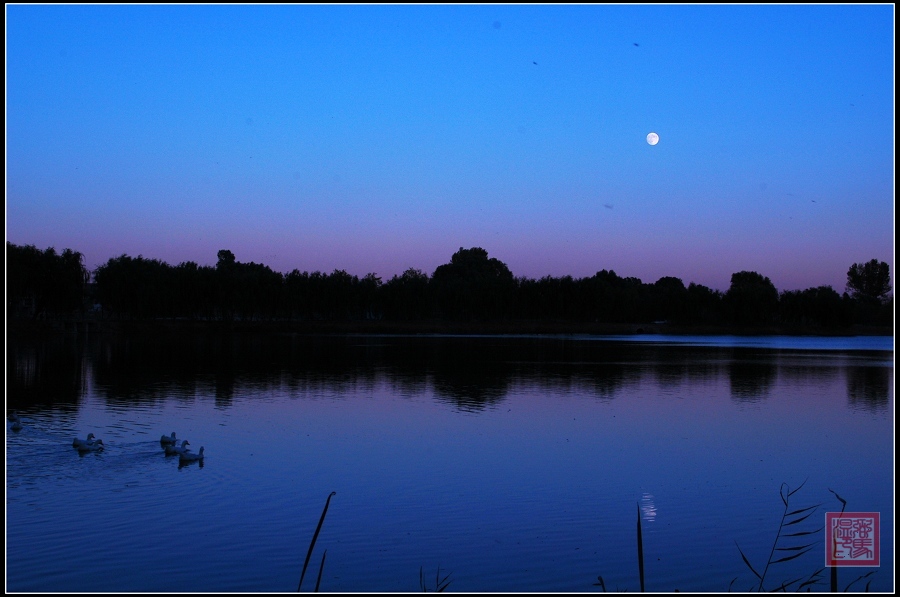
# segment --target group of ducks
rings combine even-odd
[[[170,436],[162,435],[159,443],[163,446],[166,455],[178,455],[181,463],[187,462],[202,461],[204,457],[204,448],[202,445],[198,453],[194,453],[190,451],[188,440],[183,440],[180,446],[178,446],[174,430]]]
[[[190,451],[188,439],[181,441],[181,446],[177,444],[175,431],[170,436],[162,435],[160,439],[160,443],[164,449],[166,455],[178,455],[180,463],[186,463],[204,460],[204,447],[201,446],[199,452],[195,453]],[[104,447],[103,440],[96,438],[93,433],[89,433],[86,438],[74,438],[72,445],[81,454],[103,451]],[[15,410],[8,417],[12,424],[10,430],[18,432],[23,428],[20,417]]]
[[[198,453],[194,453],[190,451],[188,440],[182,440],[180,447],[176,442],[175,431],[169,436],[165,435],[161,436],[160,443],[164,449],[166,455],[178,455],[180,463],[185,463],[198,461],[202,461],[204,457],[204,447],[201,447]],[[83,453],[100,451],[104,448],[102,439],[96,439],[93,433],[89,433],[85,439],[77,438],[73,439],[73,447],[77,449],[79,453]]]

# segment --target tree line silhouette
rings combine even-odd
[[[584,278],[546,276],[539,279],[515,277],[506,265],[479,247],[461,248],[430,276],[413,267],[385,282],[371,272],[362,278],[337,269],[330,273],[292,271],[284,275],[262,264],[238,262],[230,250],[219,250],[215,267],[186,262],[173,266],[155,259],[123,255],[110,259],[91,273],[84,267],[82,254],[67,248],[59,255],[52,247],[42,251],[31,245],[20,246],[7,242],[7,317],[23,319],[71,318],[87,316],[122,319],[149,319],[168,318],[228,321],[351,321],[374,320],[401,321],[531,321],[621,323],[667,322],[678,325],[729,326],[752,329],[776,326],[801,329],[826,330],[844,328],[855,324],[893,326],[893,309],[889,265],[875,260],[850,265],[843,295],[828,286],[779,293],[767,276],[747,270],[732,274],[730,288],[723,292],[673,277],[664,277],[651,284],[604,269]]]

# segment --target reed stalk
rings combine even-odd
[[[302,584],[315,544],[325,518],[331,497],[337,493],[335,492],[331,492],[327,499],[321,516],[318,524],[311,541],[308,552],[306,556],[297,590],[297,592],[300,592]],[[323,566],[324,564],[324,555],[323,557]],[[321,575],[321,568],[320,570],[320,577]]]
[[[836,566],[832,566],[830,572],[830,588],[831,592],[835,593],[838,591],[837,568]],[[842,504],[841,514],[843,514],[845,510],[847,503],[844,499],[840,497],[837,493],[829,488],[829,491],[835,495],[835,496]],[[826,549],[831,549],[831,546],[826,546]]]
[[[639,571],[640,587],[641,592],[645,592],[644,563],[642,540],[642,535],[641,518],[640,505],[638,502],[637,509],[637,547]]]
[[[442,580],[440,576],[440,567],[438,567],[435,579],[435,592],[443,592],[449,585],[452,581],[450,577],[452,573],[448,573]],[[424,579],[424,568],[420,566],[420,587],[423,592],[428,592]]]
[[[319,592],[319,590],[322,574],[324,567],[325,560],[327,553],[327,548],[323,553],[322,561],[321,562],[316,584],[314,592]]]
[[[838,592],[837,566],[832,566],[830,573],[830,588],[831,592]],[[848,592],[851,586],[857,582],[875,573],[875,571],[870,571],[870,572],[857,578],[849,583],[843,592]],[[845,512],[847,502],[833,490],[829,488],[828,490],[842,503],[841,514]],[[865,592],[869,591],[871,581],[870,579],[865,588]],[[833,546],[826,546],[826,549],[831,549]]]

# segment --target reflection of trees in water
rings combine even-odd
[[[874,411],[883,411],[888,407],[890,394],[891,376],[892,370],[887,367],[857,366],[850,366],[846,368],[847,374],[847,393],[848,401],[852,408]]]
[[[501,402],[507,395],[512,378],[512,367],[507,361],[502,351],[496,352],[490,344],[477,343],[467,349],[463,343],[453,342],[438,346],[429,355],[428,364],[436,399],[452,404],[460,410],[472,412],[484,410],[485,407]]]
[[[89,374],[88,363],[84,356],[82,337],[72,335],[61,335],[48,338],[7,338],[6,406],[11,409],[24,410],[31,406],[51,406],[64,409],[68,404],[74,409],[80,400]]]
[[[511,367],[508,363],[508,340],[493,338],[438,337],[381,339],[383,345],[377,355],[377,361],[388,378],[388,382],[402,394],[411,395],[424,391],[431,382],[437,400],[451,404],[459,410],[470,411],[479,411],[504,399],[507,394],[512,377]]]
[[[652,378],[660,388],[672,389],[686,383],[696,383],[714,379],[722,374],[720,360],[717,356],[718,349],[711,349],[706,347],[646,345],[636,346],[624,344],[622,350],[614,352],[607,347],[584,356],[595,360],[590,363],[584,362],[560,366],[567,372],[560,377],[575,383],[579,391],[593,394],[604,399],[611,399],[626,388]]]
[[[414,397],[422,394],[427,390],[428,382],[428,376],[426,370],[417,370],[401,367],[399,368],[392,368],[387,371],[388,379],[393,394],[405,397]]]
[[[741,402],[757,402],[767,397],[777,375],[777,369],[774,362],[766,361],[760,355],[740,354],[744,352],[736,348],[734,358],[728,363],[728,372],[732,399]]]
[[[650,369],[650,373],[654,376],[657,382],[660,386],[667,387],[679,386],[686,381],[690,372],[691,368],[687,363],[658,363]]]
[[[232,405],[234,396],[235,386],[235,378],[232,372],[226,368],[222,368],[217,373],[215,379],[215,406],[222,408]]]
[[[429,382],[429,370],[432,359],[424,343],[415,340],[411,342],[407,339],[386,343],[384,339],[380,339],[381,344],[376,363],[381,373],[385,376],[393,394],[405,397],[412,397],[423,394],[427,389]]]
[[[93,340],[91,347],[91,358],[97,395],[110,404],[162,403],[172,396],[192,395],[196,391],[198,378],[209,374],[213,371],[203,365],[206,360],[213,363],[213,355],[218,351],[190,335],[175,337],[169,335],[107,334]]]
[[[588,362],[569,363],[557,361],[543,363],[516,363],[514,368],[510,372],[513,381],[528,386],[535,386],[544,394],[596,394],[605,398],[610,398],[621,389],[624,384],[640,375],[640,370],[632,366],[618,363]]]
[[[636,382],[640,379],[641,373],[639,369],[618,364],[610,364],[608,365],[596,365],[588,372],[582,372],[578,378],[578,386],[590,394],[603,399],[611,399],[626,386]]]
[[[700,361],[692,363],[687,373],[687,380],[691,383],[704,382],[716,379],[723,375],[723,364],[719,362]]]
[[[97,390],[109,402],[153,402],[169,399],[172,395],[189,396],[199,393],[214,396],[217,406],[229,406],[236,395],[264,393],[285,386],[289,388],[307,388],[318,383],[332,390],[346,386],[357,388],[368,380],[370,387],[374,385],[374,371],[364,365],[365,359],[358,350],[347,349],[332,342],[304,339],[300,341],[291,336],[215,333],[182,335],[161,333],[104,337],[92,352]]]
[[[323,375],[320,371],[308,370],[294,370],[284,376],[278,387],[286,390],[290,396],[316,399],[321,398],[333,399],[363,393],[374,394],[378,379],[373,372],[365,376],[360,371],[358,376],[350,374],[335,376]]]
[[[832,385],[839,373],[839,368],[830,366],[826,367],[821,366],[821,357],[819,357],[819,364],[790,363],[778,365],[778,377],[795,385],[802,385],[811,387]]]
[[[575,391],[610,400],[627,384],[637,382],[642,374],[642,369],[633,362],[639,358],[640,349],[622,346],[616,348],[600,342],[576,342],[569,339],[547,338],[519,338],[515,339],[491,338],[455,338],[441,343],[429,352],[425,364],[433,373],[434,388],[438,399],[451,403],[462,410],[481,410],[504,399],[513,383],[536,384],[540,390],[553,394]]]
[[[490,367],[466,365],[461,365],[458,369],[451,367],[442,368],[433,372],[433,384],[435,396],[438,400],[452,404],[460,410],[469,412],[480,411],[491,405],[501,402],[507,395],[511,378],[508,372]]]
[[[306,399],[335,399],[372,393],[383,383],[398,395],[420,396],[433,387],[435,399],[456,409],[479,412],[505,399],[513,384],[530,385],[549,395],[576,393],[605,400],[612,399],[631,386],[652,381],[664,388],[729,377],[732,400],[756,402],[769,394],[778,376],[810,388],[833,381],[838,368],[821,364],[808,355],[790,357],[756,349],[658,346],[578,340],[572,338],[312,336],[215,332],[191,333],[164,332],[151,334],[91,334],[86,341],[77,336],[8,341],[7,362],[7,397],[10,408],[22,409],[37,402],[77,404],[91,375],[96,394],[109,403],[127,404],[190,400],[195,396],[214,396],[218,407],[228,407],[238,396],[262,396],[275,393]],[[891,392],[891,367],[856,367],[847,369],[848,401],[861,408],[886,408]]]

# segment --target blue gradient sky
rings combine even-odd
[[[163,6],[6,6],[7,241],[81,251],[91,269],[120,254],[213,266],[218,249],[231,249],[238,261],[263,263],[277,270],[374,272],[385,281],[411,267],[431,273],[461,247],[481,246],[520,276],[589,276],[604,268],[651,283],[666,275],[727,291],[732,273],[751,269],[770,278],[780,291],[830,285],[842,293],[850,264],[875,258],[889,263],[894,278],[894,5],[396,6]],[[661,136],[655,147],[644,140],[652,130]]]

